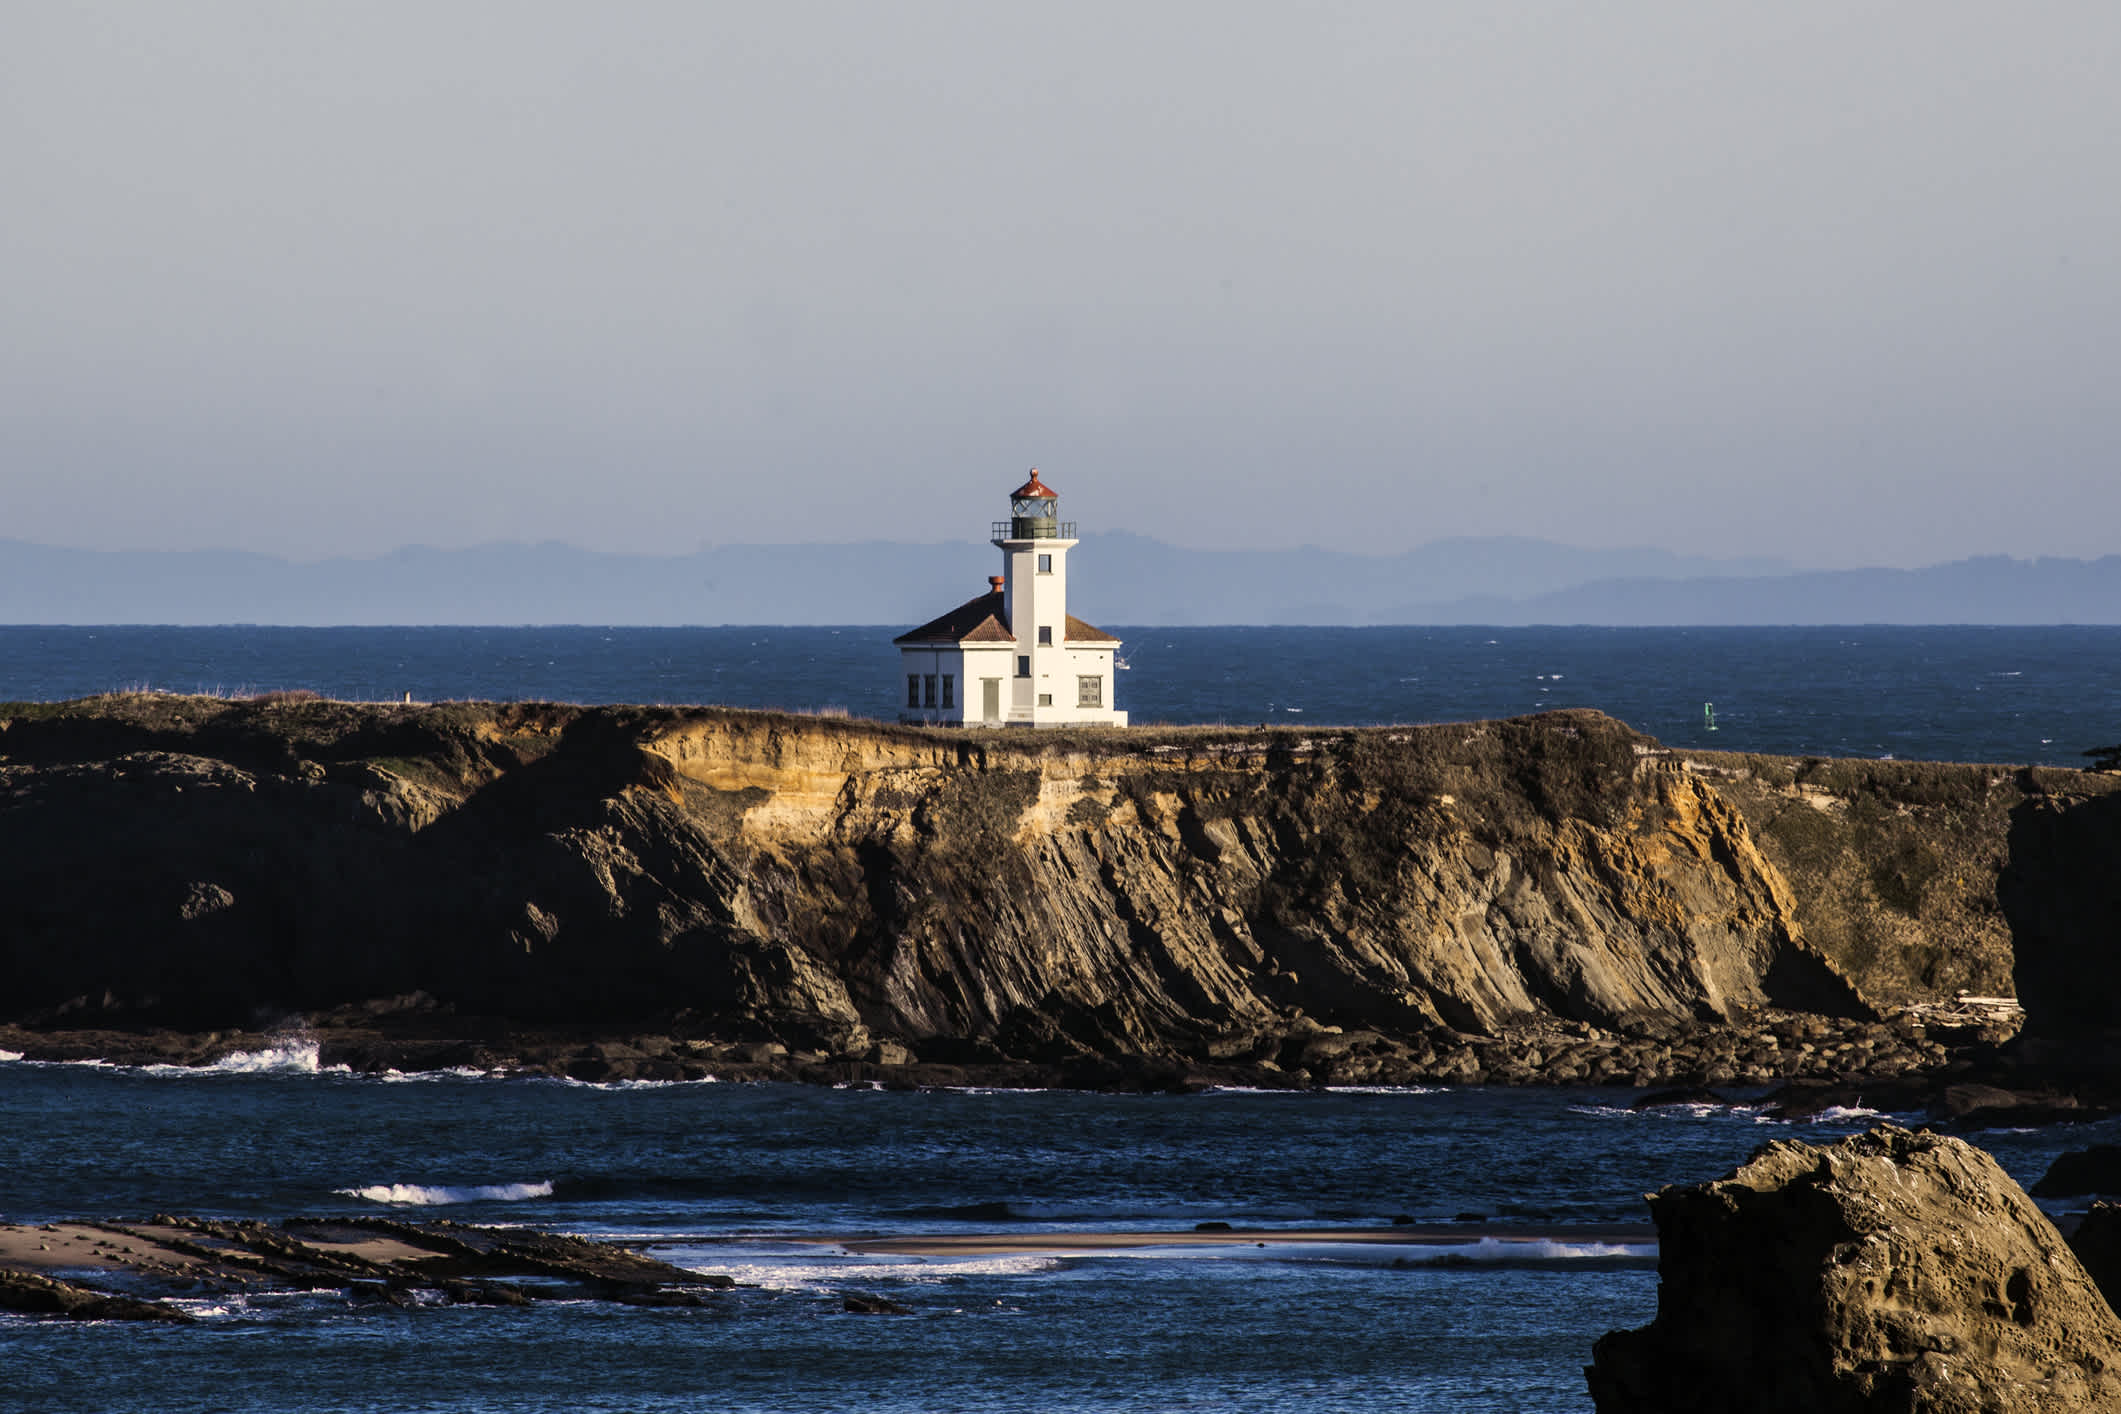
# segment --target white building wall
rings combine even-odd
[[[1067,552],[1079,542],[1071,539],[1002,540],[1005,581],[1005,609],[1016,637],[1009,719],[1014,724],[1045,725],[1085,724],[1126,725],[1127,715],[1114,709],[1113,648],[1072,646],[1067,643]],[[1091,675],[1099,679],[1099,706],[1080,706],[1080,678]],[[1049,557],[1045,571],[1039,568],[1041,556]],[[1014,671],[1028,665],[1029,675]]]
[[[1017,640],[1017,654],[1031,656],[1032,677],[1050,676],[1059,670],[1059,655],[1063,649],[1067,611],[1067,551],[1079,543],[1073,540],[1042,539],[1003,541],[1006,613]],[[1043,557],[1050,567],[1042,572],[1038,567]],[[1040,643],[1042,628],[1049,643]],[[1036,706],[1036,689],[1029,705]]]
[[[996,711],[991,724],[998,725],[1006,724],[1010,718],[1013,699],[1014,647],[1010,643],[967,648],[964,652],[964,679],[968,686],[965,694],[966,721],[975,724],[990,724],[985,710],[986,684],[991,681],[995,684]]]
[[[965,675],[963,650],[953,647],[905,646],[901,648],[901,671],[897,686],[898,721],[931,724],[963,723],[966,719],[964,685]]]

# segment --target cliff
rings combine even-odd
[[[463,1008],[541,1019],[630,1020],[686,1012],[708,1022],[793,1024],[841,1046],[856,1028],[894,1037],[980,1039],[1013,1054],[1236,1048],[1298,1014],[1397,1028],[1482,1032],[1536,1014],[1607,1024],[1636,1013],[1715,1017],[1769,1003],[1809,1010],[1861,1010],[1855,994],[1801,938],[1789,889],[1759,853],[1743,818],[1701,778],[1666,768],[1643,737],[1589,712],[1465,726],[1333,731],[1181,730],[1027,735],[929,732],[863,722],[709,710],[470,705],[421,708],[130,696],[14,714],[0,738],[0,878],[13,918],[0,959],[11,1018],[100,1011],[198,1026],[420,991]]]
[[[1596,712],[1408,728],[957,732],[735,710],[468,704],[413,706],[136,695],[0,709],[0,883],[10,919],[0,943],[0,1020],[38,1025],[224,1027],[414,995],[460,1013],[762,1039],[848,1056],[884,1040],[934,1057],[1039,1061],[1119,1056],[1272,1062],[1325,1025],[1385,1037],[1481,1037],[1536,1023],[1615,1028],[1741,1021],[1762,1007],[1861,1019],[1879,1002],[2009,988],[2013,952],[1997,889],[2034,785],[2064,781],[2096,797],[2104,781],[2078,773],[1678,756]]]
[[[1763,855],[1795,888],[1798,921],[1808,939],[1837,962],[1868,996],[1884,1004],[1905,1004],[1966,993],[2011,996],[2032,897],[2016,885],[2031,871],[2080,872],[2087,860],[2060,860],[2036,821],[2072,814],[2072,839],[2089,816],[2112,807],[2119,777],[2066,769],[1688,752],[1674,758],[1704,777],[1748,820]]]

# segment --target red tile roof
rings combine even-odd
[[[1012,499],[1019,498],[1033,497],[1057,499],[1058,493],[1045,485],[1040,481],[1037,467],[1030,470],[1029,479],[1012,493]]]
[[[1007,621],[1004,593],[996,591],[974,598],[932,621],[895,638],[892,642],[899,645],[985,643],[1012,643],[1017,640]],[[1117,645],[1121,640],[1070,614],[1066,619],[1064,643],[1096,646]]]
[[[1070,643],[1103,644],[1117,644],[1121,642],[1104,631],[1072,615],[1066,617],[1065,641]]]
[[[1015,642],[1015,636],[1008,628],[1004,593],[997,591],[981,595],[937,618],[892,640],[897,644],[987,642]]]

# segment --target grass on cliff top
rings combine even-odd
[[[703,704],[585,704],[462,700],[422,703],[346,701],[299,689],[240,695],[177,694],[134,688],[62,702],[0,702],[0,723],[106,722],[153,734],[184,734],[206,728],[278,737],[296,743],[326,743],[382,726],[451,734],[482,726],[558,731],[582,716],[597,717],[620,731],[717,720],[748,727],[781,727],[831,737],[852,737],[1026,760],[1064,756],[1147,758],[1207,751],[1248,755],[1358,742],[1376,746],[1402,738],[1417,749],[1475,744],[1466,732],[1494,724],[1475,721],[1358,727],[1282,724],[1137,725],[1125,727],[994,728],[914,725],[848,715],[839,707],[809,711],[753,709]],[[2121,777],[2065,767],[1994,766],[1688,750],[1672,755],[1779,788],[1800,784],[1846,796],[1870,795],[1915,805],[1958,799],[2005,771],[2030,794],[2121,790]],[[1615,719],[1588,708],[1503,719],[1534,732],[1583,730],[1600,739],[1616,735],[1632,743],[1656,744]]]
[[[2121,775],[2068,767],[1869,759],[1688,750],[1672,754],[1722,773],[1749,777],[1770,788],[1806,787],[1849,799],[1871,798],[1915,806],[1948,804],[1980,796],[1995,786],[2008,784],[2020,795],[2104,793],[2121,788]]]

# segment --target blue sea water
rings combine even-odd
[[[1123,1097],[1057,1093],[900,1093],[723,1084],[597,1086],[459,1075],[390,1079],[325,1073],[299,1044],[205,1072],[0,1061],[0,1222],[181,1212],[242,1217],[365,1212],[528,1224],[644,1242],[670,1260],[747,1283],[702,1310],[645,1310],[573,1301],[520,1310],[355,1308],[339,1295],[192,1297],[200,1324],[169,1329],[0,1318],[0,1411],[650,1410],[1587,1410],[1581,1370],[1599,1333],[1650,1318],[1656,1291],[1653,1250],[1597,1225],[1644,1221],[1643,1191],[1725,1173],[1766,1138],[1831,1138],[1870,1122],[1859,1113],[1804,1127],[1768,1123],[1748,1109],[1632,1115],[1629,1090],[1426,1091]],[[1596,706],[1676,746],[1834,755],[2078,764],[2083,750],[2121,740],[2121,629],[1135,629],[1117,699],[1140,722],[1380,723],[1454,720]],[[232,693],[301,687],[344,698],[706,702],[889,715],[897,672],[888,632],[872,628],[210,629],[0,627],[0,699],[54,699],[128,687]],[[1182,1237],[1201,1220],[1267,1228],[1453,1219],[1467,1213],[1498,1234],[1547,1232],[1543,1246],[1473,1240],[1439,1253],[1283,1245],[931,1259],[866,1257],[843,1242],[866,1235],[1166,1228]],[[2024,1182],[2064,1149],[2121,1138],[2121,1123],[1977,1136]],[[906,1318],[846,1315],[844,1292],[885,1294],[914,1309]]]
[[[1115,697],[1136,723],[1409,723],[1508,716],[1558,707],[1596,707],[1674,746],[1799,754],[2079,765],[2085,750],[2121,741],[2121,627],[1871,627],[1761,628],[1118,628],[1129,670],[1120,674]],[[871,627],[637,628],[0,627],[0,700],[50,700],[132,687],[233,694],[294,687],[358,700],[537,699],[584,702],[712,703],[891,716],[900,682],[890,629]]]
[[[206,1072],[0,1061],[0,1218],[34,1222],[79,1215],[376,1213],[530,1224],[640,1243],[670,1261],[744,1282],[703,1310],[637,1310],[581,1300],[515,1310],[355,1306],[339,1293],[188,1297],[201,1323],[177,1329],[0,1318],[0,1408],[44,1411],[683,1410],[1585,1410],[1581,1367],[1599,1333],[1648,1320],[1656,1305],[1653,1245],[1597,1225],[1645,1221],[1639,1194],[1670,1180],[1717,1176],[1770,1137],[1835,1138],[1871,1121],[1858,1113],[1804,1126],[1769,1122],[1750,1109],[1629,1113],[1630,1091],[1556,1090],[1105,1096],[1057,1092],[897,1092],[737,1084],[599,1085],[452,1075],[394,1080],[315,1072],[314,1052],[294,1045]],[[1196,1221],[1275,1228],[1450,1220],[1475,1213],[1492,1234],[1545,1233],[1538,1245],[1473,1239],[1445,1249],[1338,1246],[1182,1246]],[[1173,1246],[1124,1254],[1069,1252],[953,1258],[867,1257],[843,1244],[866,1235],[1168,1229]],[[2038,1176],[2057,1151],[2121,1133],[2112,1124],[1980,1136],[2022,1182]],[[882,1294],[911,1308],[903,1318],[845,1314],[844,1293]]]

